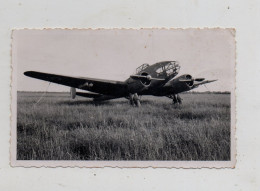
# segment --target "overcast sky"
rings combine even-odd
[[[179,74],[190,74],[195,77],[205,77],[208,79],[218,79],[218,81],[207,85],[208,89],[212,91],[230,91],[234,84],[235,47],[234,34],[234,30],[214,29],[206,29],[200,30],[196,29],[154,30],[149,29],[135,30],[66,30],[57,29],[53,30],[18,30],[13,32],[13,44],[12,48],[13,66],[17,68],[17,77],[18,83],[16,88],[20,91],[45,91],[49,83],[43,81],[27,77],[22,74],[26,71],[38,71],[73,76],[81,76],[124,81],[133,73],[137,67],[144,63],[153,64],[160,61],[174,60],[179,61],[181,68]],[[51,84],[48,91],[69,91],[69,87],[59,85]],[[203,86],[195,90],[206,91],[208,90]]]

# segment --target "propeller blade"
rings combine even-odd
[[[133,79],[138,79],[136,80],[141,79],[147,79],[147,77],[146,76],[138,75],[131,75],[130,77]]]
[[[194,80],[192,79],[179,79],[180,82],[192,82]]]
[[[166,79],[158,78],[150,78],[151,80],[164,81]]]
[[[191,79],[180,79],[179,81],[183,82],[187,82],[198,81],[200,82],[206,79],[204,78],[194,78],[196,79],[193,78]]]
[[[198,81],[202,81],[206,79],[204,78],[196,78],[193,80]]]
[[[164,81],[165,79],[158,78],[154,78],[149,75],[146,76],[142,75],[133,75],[129,76],[133,79],[140,80],[140,79],[153,80]]]

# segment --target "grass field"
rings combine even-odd
[[[113,100],[97,104],[85,98],[78,98],[71,100],[68,93],[48,93],[38,104],[34,104],[41,97],[42,93],[22,92],[18,92],[17,121],[17,159],[20,160],[230,160],[230,94],[182,94],[183,104],[179,106],[173,106],[170,99],[163,97],[143,97],[140,108],[130,106],[128,100],[124,99]]]

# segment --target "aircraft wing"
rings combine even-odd
[[[101,94],[108,95],[125,96],[125,95],[127,91],[127,86],[125,82],[108,80],[97,79],[93,78],[77,77],[73,77],[54,74],[38,72],[34,71],[28,71],[23,74],[25,75],[34,78],[42,80],[59,84],[84,90],[95,92]]]

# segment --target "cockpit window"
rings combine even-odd
[[[149,67],[149,64],[145,64],[147,63],[143,64],[136,69],[136,74],[142,71],[148,67]]]
[[[178,65],[176,61],[171,61],[173,62],[169,62],[165,64],[166,63],[162,63],[161,67],[156,70],[156,72],[158,76],[163,75],[170,76],[174,75],[175,76],[177,75],[180,69],[179,63]]]

